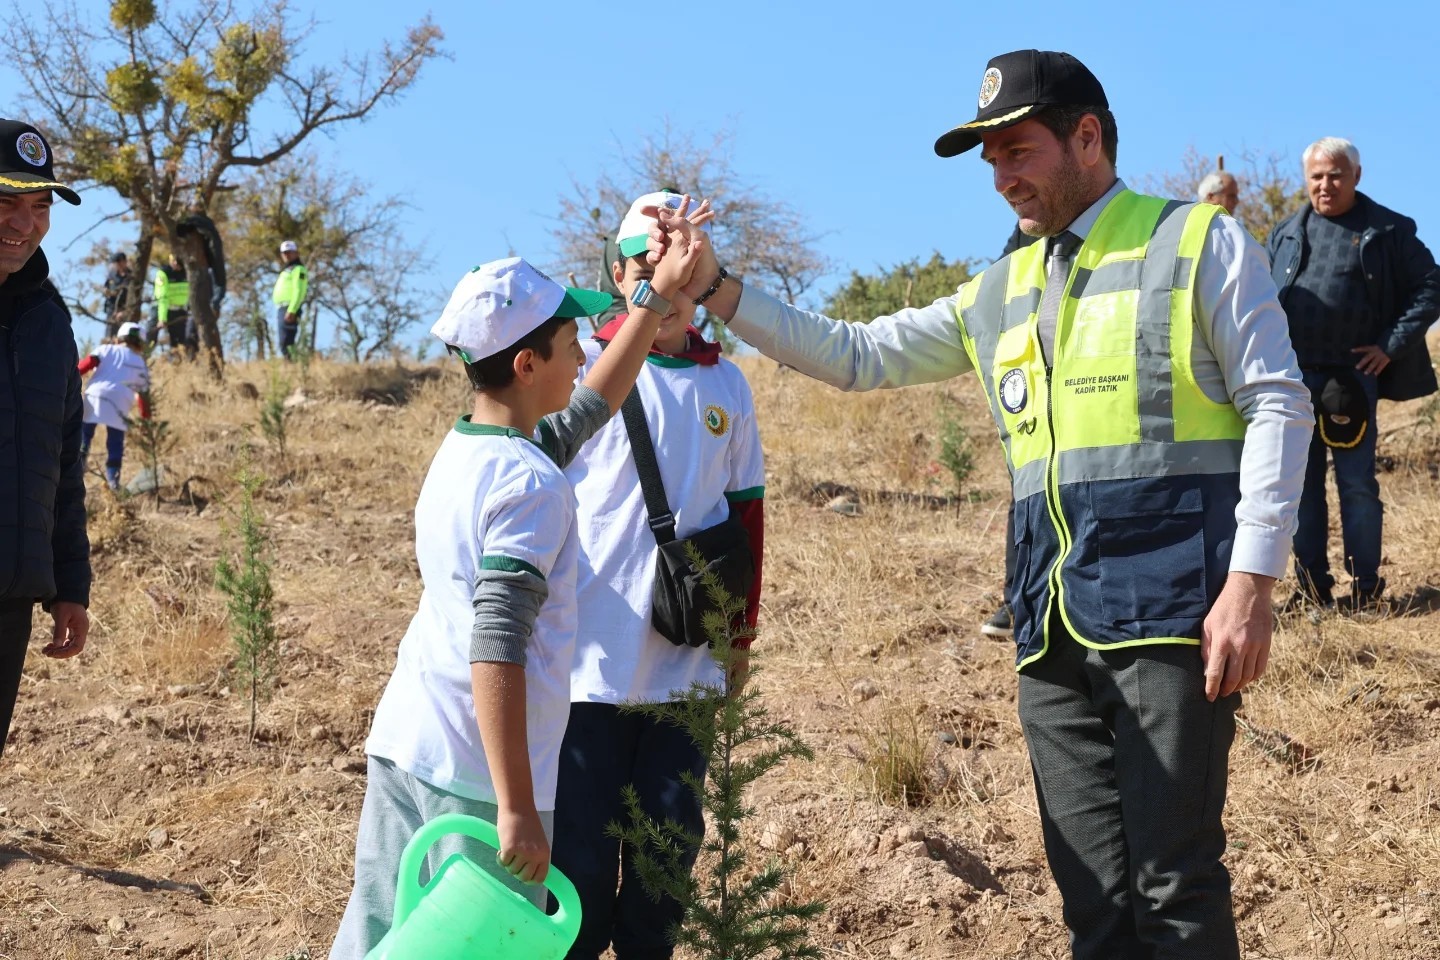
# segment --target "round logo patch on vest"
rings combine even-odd
[[[713,404],[706,407],[703,417],[704,424],[709,432],[717,438],[725,435],[730,425],[730,418],[728,414],[722,407]]]
[[[1018,414],[1023,411],[1028,402],[1028,382],[1024,371],[1020,369],[1011,369],[1002,376],[999,383],[998,393],[1001,406],[1008,412],[1012,414]]]
[[[38,167],[44,166],[48,158],[47,150],[43,139],[34,132],[28,131],[21,134],[16,142],[16,148],[21,158],[31,165]]]
[[[993,101],[1000,91],[1002,83],[1002,75],[998,68],[990,67],[984,73],[978,99],[979,108],[984,109]]]

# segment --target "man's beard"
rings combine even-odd
[[[1089,188],[1077,158],[1067,144],[1063,150],[1063,161],[1047,193],[1042,198],[1042,210],[1038,218],[1020,221],[1020,228],[1026,235],[1034,237],[1049,237],[1060,233],[1074,221],[1089,205]]]

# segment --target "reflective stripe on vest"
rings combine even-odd
[[[1197,265],[1217,207],[1142,196],[1126,190],[1109,202],[1075,257],[1056,326],[1053,369],[1047,372],[1039,347],[1035,316],[1045,287],[1045,244],[1032,244],[999,261],[965,287],[957,304],[962,340],[984,386],[1011,471],[1016,504],[1033,499],[1026,516],[1053,529],[1029,528],[1042,562],[1015,574],[1031,582],[1016,587],[1041,601],[1023,637],[1019,628],[1026,611],[1016,610],[1020,666],[1044,653],[1053,605],[1073,635],[1089,645],[1110,647],[1159,642],[1199,642],[1195,609],[1209,608],[1206,596],[1147,626],[1148,609],[1117,614],[1098,585],[1107,566],[1097,545],[1099,502],[1111,503],[1131,492],[1145,502],[1224,504],[1236,489],[1245,424],[1230,402],[1207,396],[1196,373],[1197,363],[1218,367],[1206,344],[1195,337],[1194,286]],[[1203,559],[1207,569],[1228,558],[1228,537]],[[1174,570],[1156,569],[1155,577],[1185,582],[1183,562]],[[1202,593],[1217,574],[1192,578]],[[1144,599],[1149,588],[1142,583],[1133,596]],[[1168,632],[1150,636],[1149,625]],[[1066,593],[1083,595],[1067,604]]]

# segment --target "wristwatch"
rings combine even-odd
[[[670,302],[655,292],[649,280],[641,280],[630,298],[630,302],[634,307],[648,309],[663,317],[669,314],[671,306]]]

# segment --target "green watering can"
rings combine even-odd
[[[448,858],[424,887],[417,882],[427,851],[440,837],[458,833],[500,848],[496,825],[464,814],[445,814],[423,825],[407,845],[400,862],[393,923],[385,938],[366,956],[366,960],[562,960],[578,934],[581,917],[580,898],[572,882],[551,865],[544,884],[560,902],[558,912],[550,916],[459,853]]]

